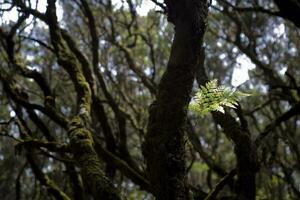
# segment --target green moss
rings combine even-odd
[[[90,132],[84,125],[83,119],[79,116],[75,116],[69,124],[69,132],[68,130],[69,137],[71,141],[71,146],[76,146],[78,145],[82,147],[84,145],[93,145],[93,140]]]

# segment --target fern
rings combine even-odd
[[[200,86],[200,88],[193,98],[192,101],[189,106],[189,109],[201,115],[208,113],[212,111],[218,111],[224,113],[224,107],[228,107],[235,108],[238,104],[237,100],[241,97],[250,96],[250,94],[243,93],[235,90],[236,89],[227,88],[223,86],[218,86],[217,80],[213,79],[205,84],[205,86]]]

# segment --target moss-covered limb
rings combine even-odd
[[[49,142],[38,141],[33,139],[25,140],[25,147],[28,146],[31,148],[35,146],[36,148],[42,147],[46,148],[48,150],[56,152],[60,154],[60,156],[64,159],[60,159],[60,161],[64,162],[64,163],[66,167],[66,172],[69,176],[72,188],[73,194],[75,200],[81,200],[85,199],[84,194],[82,182],[79,174],[75,169],[74,163],[70,163],[71,158],[66,154],[66,152],[70,152],[71,150],[69,145],[65,144],[61,144],[57,142],[55,137],[53,137],[49,130],[41,119],[32,110],[26,109],[29,115],[29,117],[40,130],[42,131],[46,138]],[[51,156],[47,152],[46,156]]]
[[[80,175],[75,169],[75,168],[74,164],[69,162],[72,159],[64,152],[71,152],[70,146],[66,144],[60,144],[56,145],[57,143],[56,138],[52,137],[49,130],[48,129],[42,120],[37,116],[35,112],[30,111],[30,110],[26,112],[29,112],[29,116],[30,118],[35,124],[43,133],[48,141],[51,141],[46,143],[47,149],[47,150],[54,151],[60,154],[60,156],[64,159],[60,161],[63,161],[66,167],[66,172],[69,176],[72,189],[73,193],[73,199],[76,200],[83,200],[85,199],[84,194],[83,187]]]
[[[35,70],[31,70],[26,67],[24,63],[15,52],[15,39],[14,41],[15,34],[17,29],[27,17],[27,15],[26,15],[22,17],[21,17],[16,24],[12,27],[8,33],[3,33],[5,32],[1,31],[1,34],[4,40],[4,44],[3,45],[7,55],[9,62],[15,69],[19,71],[21,75],[28,78],[32,78],[37,84],[40,88],[44,94],[44,99],[45,105],[48,104],[52,106],[54,106],[55,105],[54,96],[46,80],[43,76],[42,74]]]
[[[114,137],[108,124],[106,115],[102,107],[101,103],[96,95],[94,77],[90,68],[90,65],[87,59],[77,47],[75,42],[72,38],[66,31],[62,30],[61,33],[63,37],[71,51],[75,54],[82,67],[83,73],[90,86],[92,89],[93,108],[99,111],[97,114],[98,118],[103,126],[104,126],[103,130],[106,138],[106,143],[109,147],[109,148],[113,154],[116,149],[115,147],[116,143]],[[124,117],[126,116],[128,118],[127,114],[119,109],[116,103],[110,103],[114,105],[113,106],[115,113],[117,113],[119,121],[120,132],[122,137],[121,141],[121,152],[123,152],[125,159],[132,167],[138,168],[128,152],[126,139],[125,126],[125,121]],[[92,38],[93,65],[98,66],[98,45],[96,48],[94,44],[99,40],[95,36],[96,32],[95,28],[90,27],[91,34]],[[88,5],[85,1],[82,1],[83,6],[87,14],[89,20],[90,20],[89,24],[94,23],[94,19],[90,9]],[[111,102],[114,100],[108,95]],[[96,52],[97,56],[93,53]]]
[[[20,86],[16,84],[13,78],[7,73],[3,70],[1,70],[0,73],[0,80],[3,84],[4,90],[10,99],[11,99],[18,104],[22,106],[28,110],[37,110],[41,112],[65,129],[67,128],[68,120],[61,113],[51,106],[44,107],[38,104],[34,104],[29,102],[27,96],[28,98],[28,95]]]
[[[68,119],[61,113],[53,107],[52,106],[48,106],[44,109],[43,109],[45,114],[51,119],[59,125],[64,129],[66,130],[67,128],[67,124],[68,126],[69,119]]]
[[[56,139],[56,138],[50,131],[44,122],[36,113],[37,112],[31,111],[33,110],[26,109],[27,112],[31,121],[36,125],[45,137],[48,140],[46,141],[50,141],[54,142]]]
[[[150,107],[150,115],[147,133],[143,147],[143,153],[145,157],[151,185],[158,200],[170,200],[189,199],[186,185],[185,148],[184,134],[182,129],[186,119],[187,106],[190,100],[190,95],[193,83],[196,73],[196,68],[199,58],[202,43],[202,39],[205,31],[205,25],[208,8],[207,1],[203,0],[201,1],[164,1],[168,7],[168,18],[175,26],[175,34],[168,65],[159,85],[156,101]]]
[[[54,141],[55,139],[55,138],[50,132],[48,128],[38,115],[36,113],[34,110],[27,107],[25,107],[26,111],[27,112],[30,119],[41,131],[42,133],[48,141]],[[27,101],[29,100],[27,99],[23,99]],[[46,107],[52,106],[53,105],[50,105]],[[21,91],[17,91],[15,92],[19,92]],[[18,95],[18,96],[22,96],[20,95],[22,94]],[[29,95],[24,95],[27,96]]]
[[[61,32],[63,37],[71,51],[72,51],[80,63],[81,64],[81,68],[86,79],[89,83],[91,89],[92,95],[92,106],[94,113],[92,116],[96,116],[100,123],[105,137],[105,140],[107,148],[111,153],[115,154],[117,149],[116,142],[105,112],[102,104],[99,97],[96,94],[95,82],[93,73],[90,67],[90,64],[88,60],[82,52],[78,49],[74,40],[73,39],[66,31],[62,30]],[[108,163],[107,170],[109,167],[109,171],[114,171],[114,167],[109,164]],[[95,62],[94,59],[99,59],[97,58],[93,58],[93,62]]]
[[[76,92],[77,92],[78,110],[82,115],[84,114],[86,118],[89,118],[89,114],[91,109],[91,90],[89,84],[85,78],[79,63],[73,53],[69,50],[68,46],[63,39],[60,28],[57,21],[55,1],[48,1],[47,12],[46,10],[46,15],[48,19],[47,23],[49,27],[50,32],[50,36],[52,44],[55,50],[56,55],[58,64],[62,66],[66,71],[69,75],[74,85]]]
[[[74,157],[75,157],[77,162],[81,169],[81,173],[83,177],[84,182],[87,184],[87,188],[90,190],[95,199],[120,200],[121,198],[111,182],[106,178],[102,170],[102,166],[95,151],[93,145],[94,147],[92,136],[90,131],[85,127],[84,120],[79,116],[74,118],[69,125],[69,135],[71,146],[73,150]]]
[[[52,106],[56,105],[55,104],[54,98],[55,98],[46,80],[43,76],[42,74],[35,70],[29,70],[24,64],[19,61],[15,61],[14,65],[15,65],[17,69],[19,69],[21,73],[24,77],[31,78],[35,81],[42,91],[44,95],[45,100],[44,101],[45,103],[49,103]]]
[[[125,160],[134,168],[138,168],[134,161],[132,159],[130,155],[127,147],[126,130],[126,120],[122,112],[119,108],[118,104],[116,103],[114,99],[108,91],[106,85],[99,68],[98,66],[99,60],[98,49],[99,51],[99,44],[98,33],[96,27],[95,19],[93,14],[88,4],[85,0],[81,0],[81,3],[85,14],[88,20],[88,24],[90,33],[92,39],[91,44],[91,49],[93,57],[93,66],[94,72],[97,78],[101,88],[105,96],[115,115],[118,122],[120,139],[121,143],[120,148],[119,146],[120,150],[124,156]],[[99,103],[98,106],[100,106]]]
[[[80,62],[83,73],[90,86],[92,94],[92,107],[95,112],[93,113],[96,114],[91,116],[96,116],[96,118],[100,121],[101,125],[105,138],[107,148],[110,152],[115,153],[116,153],[116,141],[110,126],[105,112],[102,104],[99,97],[97,96],[96,95],[96,91],[94,78],[92,70],[90,68],[90,63],[82,52],[76,47],[76,43],[73,39],[66,31],[62,30],[62,35],[67,44],[70,49],[74,54],[78,60]],[[108,165],[109,171],[113,170],[113,166]]]
[[[91,105],[92,101],[91,96],[91,92],[90,87],[83,74],[75,57],[74,57],[65,51],[62,51],[58,57],[58,63],[65,68],[68,73],[75,87],[76,93],[77,91],[78,112],[85,115],[85,117],[89,118],[89,114],[91,109]]]
[[[17,149],[28,148],[45,148],[50,151],[57,152],[70,152],[70,149],[68,145],[67,144],[63,144],[55,142],[49,142],[43,141],[36,139],[27,139],[23,141],[22,142],[17,144],[16,147]]]
[[[93,69],[104,95],[108,101],[108,102],[111,107],[117,118],[119,123],[123,124],[124,118],[124,117],[113,97],[111,95],[108,90],[102,75],[98,66],[99,60],[99,56],[98,52],[99,48],[99,43],[98,32],[96,28],[96,25],[94,16],[88,4],[85,0],[81,0],[82,6],[85,14],[88,20],[88,24],[90,33],[92,39],[91,44],[91,48],[93,59]],[[124,126],[119,125],[120,130],[125,130]],[[100,106],[100,104],[97,105]]]
[[[48,1],[48,5],[46,13],[49,20],[50,37],[53,45],[56,51],[58,62],[67,72],[72,80],[76,90],[78,99],[79,111],[78,115],[73,118],[69,125],[68,130],[71,145],[74,157],[76,157],[77,162],[81,169],[81,173],[85,182],[86,182],[87,186],[91,191],[95,199],[121,199],[118,193],[111,182],[104,175],[101,164],[93,147],[93,139],[90,130],[88,129],[90,121],[90,117],[92,98],[91,90],[89,84],[86,80],[79,64],[73,53],[69,50],[62,37],[57,21],[55,10],[55,1]]]
[[[80,51],[76,45],[76,43],[70,35],[63,29],[61,32],[63,38],[72,52],[76,57],[81,64],[81,68],[86,79],[89,83],[91,89],[92,95],[92,106],[95,111],[94,113],[101,124],[105,138],[106,143],[108,150],[115,154],[116,150],[116,142],[105,112],[102,104],[100,99],[97,95],[95,79],[93,72],[91,68],[90,63],[84,54]],[[88,4],[84,1],[82,1],[83,6],[85,10],[89,17],[88,18],[89,20],[93,20],[93,24],[94,24],[91,28],[92,43],[93,60],[93,64],[97,69],[98,67],[99,58],[98,53],[98,39],[97,32],[95,28],[95,23],[94,19]]]
[[[80,63],[81,64],[81,68],[85,78],[88,82],[89,84],[93,95],[96,95],[97,91],[96,90],[96,86],[95,79],[90,63],[86,57],[78,48],[75,41],[73,39],[68,33],[66,30],[62,30],[61,28],[61,33],[63,38],[66,42],[68,46],[72,52],[76,57]]]
[[[44,147],[48,150],[57,152],[64,159],[58,159],[58,158],[51,155],[47,152],[42,150],[41,153],[56,160],[58,160],[64,163],[66,167],[66,172],[68,175],[70,179],[70,183],[72,188],[73,194],[73,199],[76,200],[83,200],[85,199],[84,194],[83,187],[80,175],[79,174],[75,169],[74,162],[66,153],[71,151],[70,146],[65,144],[58,144],[54,142],[46,142],[38,141],[36,144],[36,140],[26,140],[23,142],[28,143],[23,147],[27,148],[25,147],[31,148],[35,146],[38,147]]]
[[[33,109],[28,109],[30,108],[26,107],[25,108],[27,112],[29,117],[41,131],[48,141],[54,141],[55,139],[53,135],[51,134],[49,130],[44,123],[36,113]],[[8,90],[10,90],[9,84],[7,84],[5,88],[6,88],[6,92]],[[4,79],[1,80],[5,81]],[[19,92],[21,91],[16,91]],[[28,101],[27,98],[26,100]]]
[[[112,109],[117,116],[120,115],[119,113],[118,105],[114,100],[110,93],[108,91],[106,84],[98,66],[99,62],[99,52],[98,54],[99,48],[99,40],[97,28],[94,16],[91,9],[88,4],[85,0],[80,0],[84,13],[88,20],[88,24],[91,37],[91,45],[92,59],[93,69],[97,79],[103,92],[109,103],[109,104],[112,108]]]
[[[99,39],[98,35],[99,35],[97,30],[94,16],[88,4],[85,0],[81,0],[82,7],[84,11],[83,14],[85,14],[88,20],[88,24],[91,37],[91,50],[93,58],[92,65],[93,63],[93,69],[97,79],[103,92],[105,96],[108,100],[110,102],[110,106],[112,106],[113,110],[116,110],[117,105],[114,101],[107,89],[106,85],[99,68],[98,66],[99,62],[99,53],[98,55],[99,47]]]
[[[57,157],[52,157],[49,153],[45,151],[41,151],[41,153],[49,157],[49,156],[57,160],[62,161],[66,167],[66,173],[69,177],[73,193],[73,199],[76,200],[83,200],[85,199],[84,195],[83,186],[80,175],[75,169],[74,161],[66,154],[71,152],[71,149],[69,144],[58,143],[55,138],[50,138],[46,137],[46,139],[51,142],[49,142],[41,141],[33,139],[26,140],[22,143],[18,144],[19,145],[23,148],[29,147],[30,148],[38,148],[42,147],[47,149],[49,151],[55,152],[59,154],[61,158],[57,159]],[[37,122],[35,124],[38,126]]]
[[[98,52],[99,48],[99,42],[98,33],[96,27],[95,19],[93,14],[88,4],[85,0],[81,0],[82,8],[83,6],[84,13],[88,20],[88,24],[90,33],[92,39],[91,44],[91,49],[93,57],[93,69],[102,90],[106,99],[108,100],[108,102],[114,113],[118,122],[120,141],[119,149],[122,154],[123,159],[133,168],[137,170],[139,170],[138,166],[132,158],[129,152],[127,147],[126,118],[124,114],[120,109],[118,105],[113,98],[110,93],[109,93],[102,75],[98,66],[99,60],[99,56]]]
[[[95,141],[95,149],[100,157],[108,163],[115,167],[123,173],[126,177],[130,179],[142,189],[147,191],[151,192],[151,189],[149,181],[146,179],[145,174],[141,174],[141,172],[139,171],[137,171],[129,166],[125,161],[108,151],[103,148],[100,143],[96,138]]]
[[[46,175],[40,170],[31,152],[27,152],[26,156],[29,164],[35,176],[40,182],[45,188],[46,186],[47,191],[55,197],[55,199],[60,200],[71,200],[53,181]]]
[[[37,110],[41,112],[47,116],[52,120],[65,129],[67,128],[68,120],[65,116],[53,107],[49,105],[50,106],[43,107],[42,105],[30,103],[28,99],[28,95],[23,89],[20,85],[16,84],[15,80],[10,76],[3,70],[0,73],[0,79],[3,84],[4,88],[4,90],[10,99],[11,99],[15,102],[23,107],[28,111],[32,111]]]
[[[31,78],[35,81],[42,91],[44,95],[45,99],[47,97],[49,98],[50,96],[53,100],[52,104],[50,105],[54,106],[54,99],[54,95],[53,95],[49,85],[43,75],[36,70],[31,70],[27,68],[20,58],[15,58],[14,56],[13,60],[11,60],[12,65],[18,70],[19,70],[20,74],[24,76],[24,77]]]
[[[62,200],[70,200],[70,198],[57,186],[55,182],[54,182],[45,174],[42,171],[39,167],[36,160],[34,158],[34,152],[31,148],[26,148],[25,150],[26,154],[25,154],[29,165],[30,165],[31,169],[37,180],[47,189],[49,193],[53,195],[55,199]],[[22,114],[20,111],[16,110],[17,120],[16,122],[19,130],[21,139],[26,140],[32,137],[33,135],[32,131],[30,129],[27,124],[25,120],[23,119]]]

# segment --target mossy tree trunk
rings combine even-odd
[[[143,151],[146,161],[148,174],[154,194],[158,200],[171,200],[188,199],[188,191],[186,185],[185,150],[185,143],[183,131],[183,127],[185,123],[186,117],[187,106],[190,100],[190,96],[195,75],[197,63],[199,59],[203,36],[205,31],[205,21],[207,16],[208,8],[206,0],[195,1],[191,0],[182,0],[180,1],[165,1],[168,12],[168,20],[175,25],[175,35],[167,68],[160,82],[156,99],[150,107],[150,117],[148,126],[148,130],[143,147]]]

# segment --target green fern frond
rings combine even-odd
[[[234,89],[224,87],[223,85],[219,86],[216,79],[213,79],[205,84],[205,86],[200,86],[200,88],[193,98],[192,101],[189,106],[189,109],[201,115],[208,113],[212,111],[218,111],[224,113],[224,107],[228,107],[235,108],[238,104],[237,100],[241,97],[251,96],[250,95],[250,94],[243,93]]]

